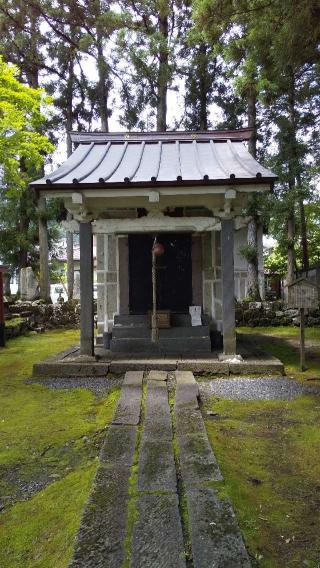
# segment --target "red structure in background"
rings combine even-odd
[[[4,311],[4,283],[3,274],[8,271],[8,267],[1,265],[0,266],[0,346],[3,347],[5,346],[5,332]]]

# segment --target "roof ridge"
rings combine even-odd
[[[159,131],[139,132],[77,132],[73,131],[69,132],[72,141],[76,143],[81,143],[117,141],[151,141],[151,142],[172,140],[173,141],[197,141],[214,139],[219,140],[236,140],[240,141],[250,139],[252,128],[244,128],[236,130],[218,130],[196,131],[167,131],[163,132]]]

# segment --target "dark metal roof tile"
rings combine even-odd
[[[176,182],[188,184],[196,184],[203,181],[222,182],[231,179],[261,183],[265,180],[272,181],[277,177],[269,170],[261,166],[249,153],[239,138],[222,138],[218,139],[207,133],[198,133],[200,138],[192,138],[192,133],[165,133],[154,133],[165,138],[156,140],[148,133],[139,133],[139,140],[125,139],[119,140],[108,134],[96,133],[81,143],[67,161],[52,174],[31,184],[36,187],[46,184],[68,186],[74,183],[84,186],[92,184],[125,185],[132,183],[148,186],[152,183],[172,184]],[[182,135],[188,135],[185,139]]]

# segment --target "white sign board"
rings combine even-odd
[[[191,325],[194,326],[200,326],[202,325],[201,310],[201,306],[191,306],[189,307],[189,311],[191,318]]]
[[[293,308],[316,309],[319,305],[319,291],[317,286],[313,283],[309,281],[305,278],[300,278],[291,284],[287,286],[286,293],[286,302],[289,308]]]

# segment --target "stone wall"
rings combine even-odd
[[[13,337],[24,333],[28,331],[44,331],[45,329],[64,328],[78,328],[80,320],[80,305],[75,299],[61,304],[45,304],[40,301],[18,301],[7,305],[5,317],[6,331],[7,338]]]
[[[111,234],[97,234],[97,321],[98,335],[104,332],[111,331],[114,315],[119,312],[118,259],[118,237]]]
[[[282,301],[275,301],[273,302],[238,302],[236,306],[236,325],[239,326],[261,327],[274,326],[285,326],[300,325],[299,310],[297,309],[287,308]],[[320,326],[320,309],[314,310],[306,310],[306,316],[305,320],[307,326]]]

